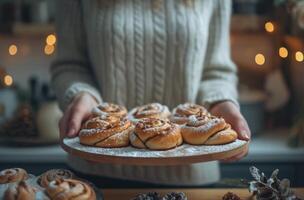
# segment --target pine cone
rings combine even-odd
[[[161,200],[161,199],[160,195],[156,192],[150,192],[146,194],[141,194],[137,196],[133,199],[131,200]]]
[[[170,193],[169,193],[165,196],[164,196],[162,200],[187,200],[187,198],[185,194],[181,192],[172,192]]]
[[[222,198],[222,200],[241,200],[240,197],[239,197],[235,194],[231,192],[229,192],[225,194]]]

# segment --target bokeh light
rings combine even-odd
[[[273,23],[271,22],[266,22],[265,25],[265,30],[270,33],[274,32],[275,28]]]
[[[304,56],[302,52],[301,51],[297,51],[295,54],[295,57],[296,61],[301,62],[303,62],[304,58]]]
[[[18,50],[17,46],[13,44],[11,46],[10,44],[8,51],[11,56],[12,54],[12,56],[17,54]]]
[[[53,54],[53,53],[55,49],[56,48],[52,45],[46,45],[44,49],[44,53],[47,55],[49,55]]]
[[[3,81],[6,86],[11,86],[13,84],[13,80],[12,76],[8,75],[5,75],[3,80],[5,81]]]
[[[283,47],[280,47],[279,50],[279,55],[281,58],[285,58],[288,57],[288,52],[287,48]]]
[[[46,40],[46,44],[49,45],[54,45],[56,42],[56,36],[53,34],[51,34],[47,36]]]
[[[265,62],[265,56],[263,54],[259,53],[260,54],[256,54],[255,59],[256,64],[261,65],[263,65]]]

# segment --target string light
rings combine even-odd
[[[260,54],[256,54],[255,59],[255,61],[257,65],[263,65],[265,62],[265,56],[263,54],[259,53]]]
[[[301,62],[304,60],[304,56],[302,52],[298,51],[295,53],[295,57],[296,61]]]
[[[270,33],[274,32],[274,30],[275,28],[273,23],[269,21],[270,22],[266,22],[265,25],[265,30]]]
[[[13,56],[17,54],[18,50],[17,46],[13,44],[11,45],[10,45],[8,50],[9,54]]]
[[[7,86],[11,86],[13,84],[13,80],[12,76],[8,75],[5,75],[4,78],[4,84]]]
[[[44,49],[44,53],[47,55],[49,55],[53,54],[53,53],[55,49],[56,48],[52,45],[46,45]]]
[[[54,45],[56,42],[56,36],[53,34],[51,34],[47,36],[46,40],[46,44],[49,45]]]
[[[280,47],[279,50],[279,55],[281,58],[285,58],[288,57],[288,52],[287,48],[283,47]]]

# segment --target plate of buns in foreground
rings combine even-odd
[[[196,104],[188,103],[180,104],[171,111],[167,106],[156,103],[152,103],[134,108],[128,112],[126,108],[122,106],[110,103],[102,103],[92,110],[91,117],[83,123],[80,131],[78,137],[62,139],[61,144],[65,151],[73,155],[92,161],[103,163],[110,163],[140,165],[175,165],[202,162],[225,159],[236,155],[240,153],[248,147],[248,141],[239,140],[237,134],[225,120],[225,119],[211,115],[204,107]]]
[[[72,172],[68,170],[64,169],[51,169],[45,172],[38,176],[30,174],[25,170],[21,168],[11,168],[7,169],[3,169],[0,173],[0,200],[40,200],[71,199],[71,197],[77,197],[77,199],[94,200],[104,200],[100,190],[94,185],[90,182],[84,179],[78,177]]]

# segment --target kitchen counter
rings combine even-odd
[[[250,151],[246,158],[239,161],[239,163],[258,162],[304,162],[304,147],[298,148],[292,148],[288,146],[286,142],[288,137],[288,130],[279,130],[275,131],[266,132],[254,138],[253,139],[250,145]],[[44,163],[56,162],[58,163],[66,161],[67,157],[67,153],[62,150],[59,145],[55,145],[51,146],[27,147],[17,147],[0,146],[0,163],[3,162],[17,163],[21,162]]]
[[[189,200],[221,200],[224,194],[225,195],[229,191],[234,193],[238,195],[241,199],[245,200],[247,199],[249,200],[251,195],[250,194],[247,189],[232,189],[226,188],[224,189],[169,189],[115,189],[108,189],[102,190],[104,197],[105,200],[124,200],[122,199],[128,200],[133,198],[137,195],[141,193],[146,193],[150,191],[154,191],[159,193],[162,194],[162,195],[173,191],[177,191],[184,192]],[[296,188],[294,190],[298,197],[303,199],[304,197],[304,188]]]

